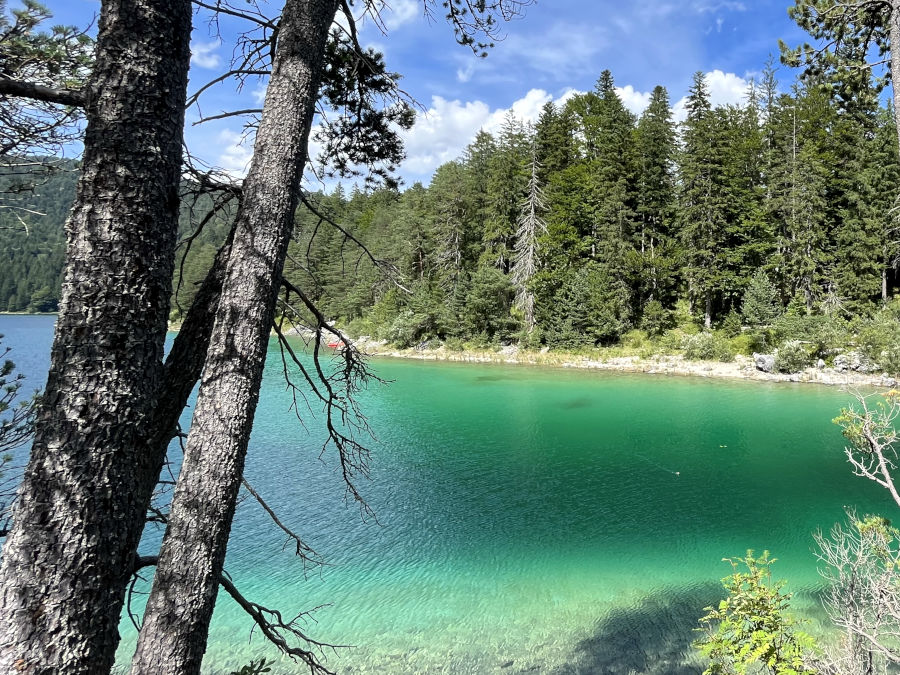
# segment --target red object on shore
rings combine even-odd
[[[330,342],[326,345],[330,348],[337,348],[339,347],[341,343],[339,342]]]

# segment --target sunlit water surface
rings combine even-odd
[[[778,559],[775,574],[790,580],[796,612],[820,618],[812,533],[842,518],[844,506],[890,514],[891,502],[877,487],[853,476],[843,458],[840,431],[830,422],[850,396],[836,389],[804,385],[751,383],[550,369],[376,360],[373,369],[391,384],[371,387],[360,399],[378,440],[372,441],[372,476],[359,486],[378,519],[362,519],[359,508],[346,501],[333,451],[322,453],[321,424],[304,409],[305,430],[289,410],[291,400],[280,374],[280,357],[271,352],[247,463],[247,478],[279,513],[329,564],[306,572],[261,508],[249,499],[240,504],[228,549],[227,571],[248,598],[290,614],[321,606],[305,629],[320,640],[354,647],[325,653],[329,667],[343,673],[700,673],[690,645],[702,609],[722,596],[719,580],[731,569],[720,559],[769,548]],[[276,657],[231,598],[220,593],[205,663],[208,672],[225,673],[262,656]],[[53,318],[2,316],[0,326],[13,357],[38,387],[44,382]],[[123,619],[120,658],[126,663],[136,637],[129,622]],[[305,672],[301,667],[279,659],[273,672]],[[143,547],[149,552],[160,534],[150,532]]]

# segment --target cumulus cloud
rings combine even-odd
[[[218,40],[206,43],[193,43],[191,46],[191,64],[204,69],[212,69],[218,67],[221,63],[221,57],[215,52],[222,43]]]
[[[735,105],[745,102],[750,83],[748,80],[733,73],[726,73],[717,69],[705,74],[710,101],[713,107],[730,104]],[[686,119],[687,113],[686,105],[688,96],[683,96],[673,108],[675,122],[681,122]]]
[[[523,97],[515,101],[507,108],[491,109],[489,105],[479,100],[463,102],[459,100],[449,100],[435,95],[427,112],[419,116],[414,127],[403,135],[408,158],[401,165],[401,174],[428,177],[439,165],[458,158],[480,129],[495,134],[499,131],[508,112],[512,111],[516,118],[524,122],[536,122],[544,105],[553,99],[552,95],[541,89],[532,89]],[[567,98],[573,95],[570,90],[563,95]]]
[[[394,30],[414,20],[422,14],[417,0],[387,0],[381,4],[384,9],[381,14],[385,26],[389,31]]]
[[[253,143],[252,138],[246,138],[243,134],[224,128],[218,135],[217,139],[222,149],[217,161],[218,166],[235,178],[244,178],[247,172],[253,153]]]
[[[643,92],[637,91],[631,84],[624,87],[616,87],[615,91],[627,109],[635,115],[640,115],[649,104],[651,96],[651,92]]]

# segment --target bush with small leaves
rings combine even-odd
[[[645,305],[641,322],[641,328],[651,336],[657,336],[662,334],[672,324],[673,320],[672,312],[666,309],[659,300],[652,300]]]
[[[802,371],[810,365],[811,359],[807,348],[800,341],[787,341],[776,351],[775,358],[775,367],[777,371],[784,373],[797,373]]]
[[[703,633],[703,637],[694,642],[694,646],[711,661],[703,675],[749,675],[759,673],[771,673],[775,675],[816,675],[816,671],[808,665],[810,653],[816,648],[814,638],[797,629],[801,622],[793,618],[788,612],[791,595],[782,592],[785,581],[772,581],[771,566],[775,561],[766,550],[760,558],[755,558],[751,549],[744,558],[724,559],[732,565],[733,573],[722,580],[727,596],[715,607],[707,607],[697,630]]]
[[[689,360],[715,360],[725,362],[733,361],[735,354],[728,340],[713,333],[704,332],[696,335],[686,336],[683,341],[684,357]]]
[[[881,369],[893,375],[900,372],[900,322],[896,319],[891,311],[883,311],[870,321],[866,321],[860,328],[857,340],[858,351],[870,361],[877,364]]]
[[[722,331],[727,337],[732,338],[741,335],[742,327],[741,316],[733,310],[724,319],[721,326]]]

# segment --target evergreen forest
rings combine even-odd
[[[684,121],[676,124],[669,92],[657,86],[639,118],[624,106],[609,70],[601,73],[594,90],[545,107],[534,125],[508,115],[496,136],[481,130],[458,159],[438,167],[428,187],[417,183],[405,189],[345,187],[312,195],[301,210],[284,275],[351,336],[367,336],[406,348],[438,340],[452,348],[500,346],[573,350],[660,340],[669,351],[697,347],[701,358],[719,358],[776,348],[786,340],[803,340],[809,358],[862,338],[874,358],[893,364],[898,322],[890,301],[896,289],[900,237],[895,199],[900,167],[893,113],[873,88],[850,97],[807,77],[784,87],[770,62],[740,105],[713,106],[703,74],[696,74],[686,100]],[[63,251],[62,221],[73,187],[72,174],[62,173],[35,189],[33,210],[47,215],[2,211],[0,306],[11,311],[43,311],[55,309]],[[227,216],[218,215],[195,232],[209,203],[184,208],[173,320],[188,306],[227,231]]]

